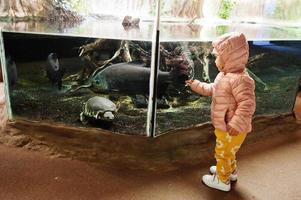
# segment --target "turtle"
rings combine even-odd
[[[84,103],[82,112],[80,114],[80,120],[84,125],[88,123],[89,119],[99,120],[108,122],[112,122],[114,119],[114,113],[116,112],[117,108],[116,109],[116,104],[114,103],[110,100],[103,97],[96,96],[91,98],[85,103]]]

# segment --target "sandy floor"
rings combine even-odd
[[[152,174],[148,172],[118,171],[92,167],[85,163],[73,160],[60,158],[52,158],[41,153],[27,151],[23,149],[9,148],[0,144],[0,189],[1,187],[0,199],[20,200],[51,199],[70,199],[75,200],[79,199],[126,200],[132,199],[143,200],[161,199],[176,200],[183,199],[187,200],[212,199],[267,199],[296,200],[301,198],[301,175],[300,171],[301,161],[300,157],[301,149],[301,131],[290,134],[290,138],[279,135],[276,137],[264,139],[262,141],[243,147],[239,153],[239,180],[233,187],[232,191],[228,193],[220,192],[206,187],[200,183],[200,177],[207,172],[211,162],[206,166],[198,166],[191,168],[187,168],[163,174]]]

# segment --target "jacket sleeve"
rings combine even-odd
[[[215,86],[220,80],[223,76],[223,74],[221,71],[216,77],[213,83],[209,83],[201,82],[195,79],[191,85],[191,89],[195,92],[201,95],[206,96],[212,96],[213,92],[213,90]]]
[[[213,84],[215,83],[209,83],[201,82],[197,80],[194,80],[192,84],[191,85],[191,89],[195,92],[201,95],[206,96],[212,96]]]
[[[252,117],[254,113],[256,108],[255,91],[255,85],[254,80],[249,77],[244,76],[235,81],[234,82],[231,87],[232,87],[232,93],[237,104],[237,107],[235,111],[234,115],[228,124],[233,128],[240,132],[240,133],[244,132],[244,127],[248,127],[252,122]]]

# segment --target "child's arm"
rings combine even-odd
[[[244,76],[237,80],[232,85],[232,93],[234,97],[237,104],[237,108],[234,115],[228,124],[228,125],[240,133],[244,132],[243,128],[249,126],[252,120],[252,117],[255,111],[256,106],[255,93],[255,85],[254,80],[249,77]]]
[[[193,91],[201,95],[206,96],[212,96],[213,89],[215,85],[221,78],[223,73],[219,73],[215,79],[214,83],[209,83],[201,82],[197,80],[192,80],[186,81],[186,84],[190,86]]]
[[[215,83],[209,83],[201,82],[197,80],[194,80],[191,84],[190,86],[193,91],[201,95],[206,96],[212,96],[213,84]]]

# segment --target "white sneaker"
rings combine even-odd
[[[230,181],[237,181],[238,176],[236,172],[235,174],[232,173],[230,177]],[[211,166],[210,169],[210,173],[212,174],[216,174],[216,166]]]
[[[208,186],[212,188],[213,188],[223,191],[230,191],[231,187],[230,183],[228,184],[223,183],[216,175],[204,175],[202,178],[203,183]]]

